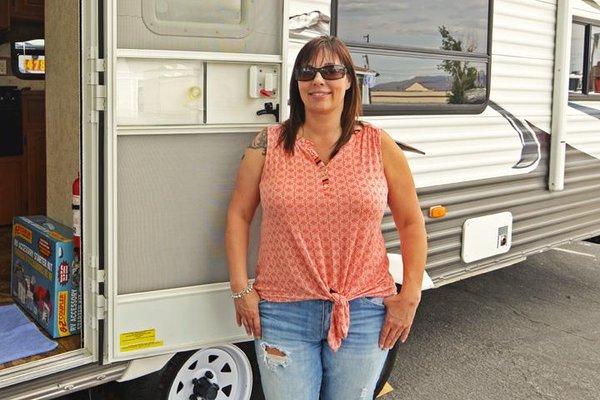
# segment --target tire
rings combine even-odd
[[[389,351],[387,356],[375,389],[373,399],[379,394],[385,385],[389,378],[393,370],[394,365],[397,354],[400,346],[403,343],[398,339],[393,347]]]
[[[373,398],[375,399],[376,397],[381,391],[385,385],[391,375],[399,348],[402,343],[399,338],[393,347],[389,351],[387,356],[375,389]],[[400,293],[402,285],[396,283],[397,292]]]
[[[253,376],[253,382],[251,400],[266,400],[262,389],[262,385],[260,377],[260,373],[253,340],[249,341],[236,343],[236,344],[246,355],[251,363]]]
[[[159,371],[152,373],[130,381],[117,383],[116,391],[118,394],[119,399],[124,400],[124,399],[131,400],[143,400],[150,399],[156,394],[157,387],[160,380],[162,371]]]
[[[600,244],[600,236],[595,236],[597,237],[594,237],[584,240],[592,243]]]
[[[207,370],[211,375],[207,380],[217,385],[224,381],[229,384],[219,386],[215,393],[216,399],[249,400],[251,395],[253,374],[251,365],[244,352],[234,345],[226,344],[197,350],[179,353],[174,356],[163,369],[154,373],[131,381],[120,383],[118,389],[120,399],[135,400],[188,400],[194,387],[192,379],[203,379]]]

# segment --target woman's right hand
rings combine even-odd
[[[260,339],[261,333],[259,310],[258,304],[261,299],[255,290],[252,290],[240,298],[234,299],[234,303],[236,311],[236,322],[239,327],[243,324],[248,335],[253,335],[255,339]]]

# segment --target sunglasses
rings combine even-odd
[[[298,81],[309,81],[314,79],[318,71],[325,80],[335,80],[343,78],[347,72],[347,68],[342,65],[327,65],[320,68],[316,68],[311,66],[306,66],[300,67],[295,70],[295,79]]]

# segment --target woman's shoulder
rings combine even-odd
[[[367,137],[381,148],[383,154],[387,153],[391,151],[395,151],[397,146],[394,138],[387,132],[383,129],[369,122],[361,121],[363,126],[362,130]]]
[[[272,124],[268,126],[271,129],[275,131],[281,131],[283,128],[283,123],[279,122],[278,123]]]
[[[270,124],[264,127],[259,131],[254,140],[257,141],[264,142],[265,146],[270,142],[276,140],[280,137],[282,129],[282,123],[277,123],[275,124]]]
[[[265,129],[267,130],[267,134],[269,137],[273,137],[275,139],[280,139],[278,138],[282,135],[283,129],[283,123],[277,123],[268,125]]]
[[[357,120],[354,130],[356,132],[354,133],[359,132],[371,135],[371,136],[376,137],[383,135],[385,131],[370,122],[365,121]]]

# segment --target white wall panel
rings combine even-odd
[[[551,4],[535,0],[499,0],[494,2],[493,33],[493,40],[492,51],[494,55],[517,56],[528,58],[535,58],[553,60],[554,54],[554,33],[556,6]]]

